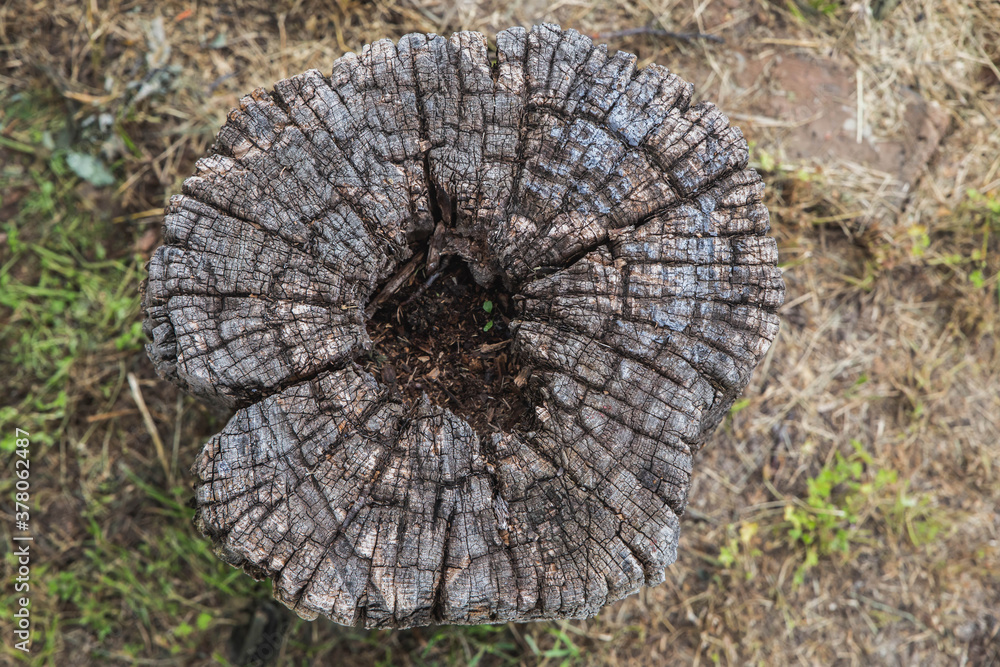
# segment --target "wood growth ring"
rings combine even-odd
[[[337,60],[329,76],[311,70],[244,97],[219,133],[213,156],[202,159],[166,211],[163,244],[151,259],[144,301],[147,350],[160,375],[207,402],[236,410],[228,425],[208,442],[195,465],[199,528],[212,539],[221,557],[257,577],[272,577],[275,596],[306,619],[323,614],[340,623],[387,627],[591,616],[610,602],[660,581],[674,559],[695,453],[741,392],[776,334],[784,290],[759,176],[749,167],[746,141],[713,104],[691,104],[692,86],[657,64],[638,70],[635,55],[608,50],[575,31],[544,25],[498,33],[494,53],[480,33],[405,36],[396,44],[384,39]]]

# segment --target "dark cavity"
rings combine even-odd
[[[511,298],[498,287],[483,288],[474,281],[464,262],[452,256],[446,265],[429,274],[423,264],[401,287],[379,306],[367,323],[367,331],[374,345],[368,357],[361,360],[362,366],[380,380],[393,396],[411,407],[426,393],[432,405],[448,409],[465,420],[482,436],[501,430],[508,431],[528,424],[534,415],[524,388],[527,378],[510,349],[511,340],[510,323],[515,315]]]

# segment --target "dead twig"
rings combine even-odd
[[[468,409],[463,402],[440,381],[435,377],[431,377],[428,375],[423,376],[429,379],[437,385],[450,399],[454,401],[463,412],[468,412]]]
[[[649,35],[655,37],[660,37],[689,42],[696,40],[703,40],[721,44],[725,43],[725,39],[719,36],[705,33],[695,32],[675,32],[649,27],[637,27],[614,31],[598,33],[595,37],[598,39],[607,40],[616,39],[639,35]]]
[[[505,340],[495,343],[483,345],[476,351],[481,354],[486,354],[503,348],[510,344],[512,340]]]
[[[424,251],[420,251],[410,259],[407,263],[383,288],[369,304],[365,310],[366,317],[370,319],[377,310],[380,305],[387,300],[405,284],[416,272],[420,263],[423,259],[424,255]]]
[[[106,412],[87,416],[85,420],[88,424],[112,419],[133,414],[136,412],[130,409],[123,409],[121,410]]]
[[[183,396],[178,393],[175,403],[176,418],[173,436],[171,460],[170,461],[170,470],[174,471],[178,470],[178,462],[179,448],[182,430],[181,429],[182,417],[185,410]]]
[[[167,458],[163,442],[159,434],[150,412],[143,398],[136,376],[132,373],[128,373],[127,380],[130,388],[131,394],[143,418],[144,424],[154,443],[158,457],[166,475],[167,481],[170,487],[174,486],[173,476]]]
[[[450,256],[445,256],[438,270],[433,273],[408,299],[400,305],[404,308],[423,295],[443,273],[447,267],[450,261]]]

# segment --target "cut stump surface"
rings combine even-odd
[[[741,133],[711,103],[690,104],[692,86],[657,64],[638,70],[633,54],[609,52],[578,32],[545,25],[500,32],[492,53],[483,34],[408,35],[395,44],[385,39],[337,60],[329,77],[313,70],[251,93],[230,114],[216,144],[166,210],[163,244],[151,259],[144,301],[147,349],[160,374],[201,399],[237,411],[222,432],[210,439],[196,463],[198,524],[224,559],[257,577],[272,577],[275,596],[306,619],[323,614],[340,623],[390,627],[591,616],[604,605],[661,580],[674,559],[696,450],[728,410],[776,334],[784,289],[758,175],[747,167],[748,150]],[[437,367],[420,370],[417,359],[447,359],[443,352],[417,350],[407,323],[442,317],[403,312],[447,293],[431,279],[449,263],[467,272],[474,301],[494,294],[506,308],[488,312],[503,340],[475,340],[483,364],[455,338],[455,354],[470,360],[467,373],[500,373],[504,391],[480,404],[447,388]],[[518,403],[518,419],[475,418],[488,402],[492,410]],[[442,392],[401,390],[405,375],[445,386]],[[388,290],[416,298],[371,304]],[[378,325],[369,305],[394,308]],[[486,329],[481,308],[472,328]]]

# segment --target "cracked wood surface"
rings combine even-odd
[[[660,583],[676,552],[695,452],[733,403],[776,335],[783,288],[759,175],[747,167],[748,149],[740,132],[710,103],[691,104],[692,86],[656,64],[637,70],[635,55],[614,52],[573,31],[546,25],[500,32],[492,54],[483,34],[407,35],[396,44],[384,39],[337,60],[329,77],[312,70],[245,97],[218,135],[214,156],[204,158],[167,209],[163,244],[152,257],[144,300],[147,349],[160,375],[209,403],[236,410],[195,462],[199,528],[212,538],[221,557],[257,577],[272,577],[275,596],[306,619],[323,614],[340,623],[387,627],[589,616],[642,586]],[[424,246],[432,267],[442,255],[458,256],[481,285],[500,281],[518,308],[510,349],[530,371],[524,391],[535,413],[527,426],[504,432],[479,433],[449,410],[425,400],[411,407],[355,362],[370,351],[365,309],[378,290]]]

